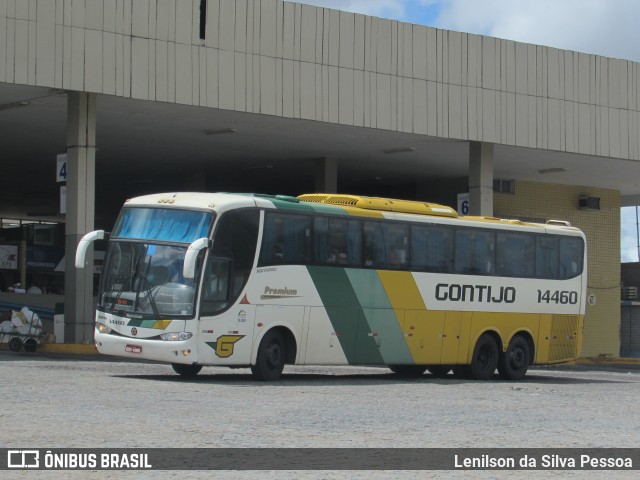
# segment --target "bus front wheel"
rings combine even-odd
[[[492,378],[497,367],[498,361],[498,348],[496,342],[492,336],[488,334],[482,334],[478,340],[475,346],[470,367],[471,378],[478,380],[487,380]]]
[[[506,352],[500,356],[500,360],[498,364],[498,370],[501,378],[509,380],[520,380],[526,375],[530,361],[530,351],[529,346],[525,338],[520,335],[516,335],[509,343]]]
[[[259,346],[256,364],[251,367],[252,373],[255,379],[263,381],[270,381],[277,380],[280,376],[284,368],[286,357],[286,352],[285,343],[282,335],[276,330],[270,330],[263,338]]]
[[[175,372],[182,377],[188,378],[192,378],[196,376],[202,369],[202,365],[184,364],[171,363],[172,367]]]

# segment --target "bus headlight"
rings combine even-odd
[[[96,329],[97,329],[99,333],[107,334],[111,333],[112,329],[106,325],[101,323],[96,323]]]
[[[165,341],[182,341],[190,339],[192,337],[192,333],[190,332],[168,332],[170,333],[165,333],[160,335],[160,338]]]

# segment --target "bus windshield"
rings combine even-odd
[[[194,310],[195,285],[193,279],[185,279],[182,275],[183,262],[187,247],[183,246],[154,244],[126,241],[111,241],[108,248],[99,300],[99,306],[108,312],[116,312],[120,314],[136,314],[157,318],[183,316],[193,316]]]
[[[207,237],[215,215],[209,212],[169,208],[145,207],[126,207],[122,211],[113,230],[106,255],[98,305],[104,311],[127,315],[133,314],[151,318],[172,317],[190,317],[194,315],[195,284],[193,279],[185,279],[182,274],[185,254],[189,244],[198,238]]]
[[[114,227],[111,238],[142,239],[185,243],[189,244],[199,238],[207,237],[211,225],[213,221],[213,214],[209,212],[175,209],[139,207],[124,208]]]

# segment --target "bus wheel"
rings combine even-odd
[[[478,380],[487,380],[492,377],[497,367],[498,361],[498,348],[495,341],[491,335],[487,334],[482,334],[478,340],[475,346],[471,363],[470,368],[472,378]]]
[[[451,370],[451,366],[434,365],[436,366],[430,366],[427,370],[435,377],[439,378],[443,378],[447,377],[447,376]]]
[[[514,380],[520,380],[526,375],[530,360],[530,355],[529,346],[525,338],[520,335],[516,335],[509,343],[506,352],[500,356],[498,367],[499,374],[503,379]]]
[[[186,378],[192,378],[196,376],[202,369],[202,365],[184,364],[171,363],[172,367],[175,372],[179,375]]]
[[[402,377],[416,377],[421,375],[425,372],[427,368],[421,365],[389,365],[389,369],[395,374]]]
[[[285,343],[281,334],[276,330],[270,330],[263,338],[259,346],[256,364],[251,367],[252,373],[255,379],[263,381],[270,381],[277,380],[280,376],[284,368],[286,356]]]

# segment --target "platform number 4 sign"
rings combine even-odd
[[[57,159],[56,182],[60,183],[67,181],[67,154],[58,154],[56,158]]]

